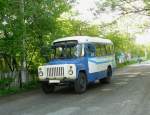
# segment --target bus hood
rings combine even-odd
[[[77,58],[79,59],[55,59],[50,61],[45,65],[52,65],[65,64],[75,64],[84,63],[83,60],[86,61],[82,58]]]

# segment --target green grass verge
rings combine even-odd
[[[31,91],[31,90],[39,88],[40,85],[39,84],[37,81],[33,81],[26,84],[24,84],[23,83],[22,88],[17,87],[13,87],[5,89],[0,89],[0,96],[4,96],[18,93],[29,91]]]
[[[118,68],[122,68],[129,65],[134,64],[138,63],[136,62],[138,61],[129,61],[119,64],[118,62],[117,67]]]

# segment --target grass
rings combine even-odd
[[[117,68],[122,68],[132,64],[136,64],[138,62],[136,61],[129,61],[125,62],[120,64],[120,63],[117,64]]]
[[[10,95],[23,92],[30,91],[34,89],[40,88],[39,87],[39,83],[36,81],[31,81],[31,82],[24,84],[23,84],[22,88],[16,87],[7,88],[3,89],[0,89],[0,96],[3,96]]]

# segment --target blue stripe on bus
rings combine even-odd
[[[112,62],[114,60],[102,61],[104,62],[99,62],[92,60],[90,60],[88,61],[92,62],[96,64],[100,64]]]

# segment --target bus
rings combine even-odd
[[[73,86],[76,93],[81,93],[85,92],[89,83],[96,83],[94,82],[99,81],[102,83],[110,83],[112,76],[113,70],[115,69],[116,65],[115,61],[114,48],[113,44],[111,40],[96,37],[82,36],[75,36],[71,37],[67,37],[58,39],[52,42],[51,51],[51,58],[49,62],[42,66],[39,66],[38,71],[38,73],[39,79],[41,83],[41,87],[45,94],[50,93],[54,91],[56,86],[60,85],[64,85]]]

